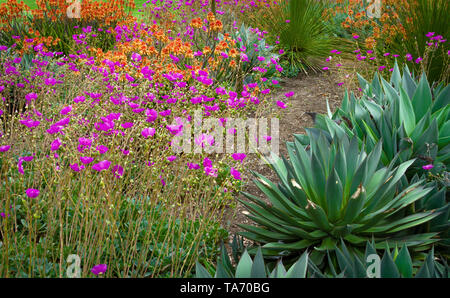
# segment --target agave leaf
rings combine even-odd
[[[369,86],[369,85],[368,81],[364,78],[358,73],[357,72],[357,76],[361,89],[364,90]],[[348,97],[344,97],[344,101],[346,98]],[[347,95],[347,92],[346,93]],[[345,106],[346,108],[346,105]]]
[[[414,94],[416,90],[417,86],[405,64],[406,68],[403,70],[402,83],[409,97],[409,98],[413,98]]]
[[[197,260],[196,265],[196,278],[212,278],[212,277],[206,269],[207,268],[203,267]]]
[[[402,87],[400,87],[400,92],[399,111],[399,119],[404,126],[407,136],[410,136],[412,132],[414,129],[416,122],[416,118],[414,110],[410,100],[408,96]]]
[[[251,270],[251,278],[267,278],[267,275],[265,267],[264,260],[262,254],[261,247],[258,247],[258,249],[255,257],[253,261],[253,264]]]
[[[430,87],[424,71],[420,80],[416,90],[412,99],[412,104],[414,111],[415,115],[415,119],[420,119],[424,116],[426,112],[430,110],[432,105],[432,96]]]
[[[430,120],[431,116],[429,110],[420,120],[417,124],[410,136],[411,139],[414,144],[417,144],[418,139],[421,137],[426,127],[428,127],[430,124]]]
[[[388,102],[388,104],[392,104],[396,102],[398,102],[399,96],[399,95],[398,91],[393,88],[391,84],[387,82],[384,78],[381,78],[382,85],[385,93],[386,93],[386,97]],[[380,104],[383,102],[379,102]]]
[[[345,212],[343,220],[343,224],[347,224],[352,223],[355,218],[359,215],[364,205],[366,198],[366,191],[364,187],[360,184],[355,192],[350,198],[345,208]]]
[[[316,250],[321,251],[333,250],[336,246],[337,241],[334,238],[328,237],[325,238],[324,237],[319,247],[315,247]]]
[[[374,75],[374,77],[371,84],[373,93],[379,98],[383,97],[382,96],[382,89],[380,84],[380,80],[377,71]]]
[[[428,268],[428,266],[426,262],[424,262],[422,266],[417,273],[416,272],[415,278],[430,278],[432,277]]]
[[[342,251],[338,247],[335,249],[338,263],[341,271],[345,272],[345,276],[350,278],[355,277],[355,274],[353,261],[351,257]]]
[[[450,85],[447,85],[437,96],[435,101],[431,110],[431,113],[434,114],[434,113],[442,108],[447,107],[450,105]]]
[[[275,242],[264,244],[263,249],[277,250],[282,251],[286,250],[290,251],[301,250],[315,244],[318,241],[316,241],[305,239],[299,241],[290,243],[275,243]]]
[[[270,278],[282,278],[286,276],[286,271],[285,266],[284,268],[281,258],[277,263],[277,264],[274,269],[270,275]]]
[[[236,269],[236,278],[250,278],[253,264],[253,262],[247,251],[248,250],[245,250],[240,259]]]
[[[389,252],[389,249],[386,249],[382,259],[381,262],[381,277],[384,278],[398,278],[400,277],[400,273]]]
[[[424,152],[425,153],[427,149],[427,144],[430,145],[434,143],[435,145],[438,141],[438,135],[439,133],[437,124],[436,119],[434,119],[429,127],[423,133],[417,141],[415,145],[414,151],[420,153],[420,152]],[[449,128],[450,130],[450,125]]]
[[[318,203],[327,213],[327,207],[325,195],[325,189],[324,185],[326,184],[326,179],[325,175],[324,170],[321,165],[320,159],[313,153],[311,157],[311,163],[310,161],[311,169],[314,179],[314,186],[315,192],[317,196],[312,198],[310,197],[309,199],[316,203]]]
[[[293,265],[291,267],[288,271],[286,275],[287,278],[305,278],[308,266],[308,253],[306,250],[301,256],[297,262]]]
[[[342,205],[343,197],[343,192],[342,183],[339,178],[334,168],[327,180],[325,188],[326,188],[326,195],[328,211],[328,217],[331,222],[335,222],[339,218]]]
[[[386,225],[380,225],[376,227],[372,228],[366,230],[366,232],[373,233],[378,233],[382,232],[389,233],[393,233],[404,230],[423,223],[428,221],[433,218],[437,216],[438,214],[431,212],[425,212],[421,213],[416,213],[406,217],[398,220]]]
[[[401,275],[406,278],[411,278],[412,276],[413,265],[412,262],[409,252],[406,246],[404,244],[402,248],[400,251],[397,256],[395,260],[395,263]]]
[[[402,80],[399,68],[397,62],[397,60],[395,60],[394,68],[392,74],[391,78],[390,83],[393,84],[396,89],[398,89],[401,84],[401,80]]]
[[[291,233],[290,232],[286,230],[287,233],[283,233],[275,232],[265,229],[262,228],[244,224],[239,224],[239,226],[247,231],[251,232],[260,236],[260,237],[269,241],[273,239],[286,240],[290,240],[294,238],[295,240],[295,234]],[[257,220],[261,218],[254,218],[254,221],[259,224],[263,224],[268,227],[275,229],[276,225],[264,220]],[[277,230],[281,230],[281,228],[277,228]],[[304,234],[307,235],[307,233]]]

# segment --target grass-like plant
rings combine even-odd
[[[282,0],[263,9],[253,16],[252,21],[261,29],[267,30],[271,35],[274,41],[277,40],[279,49],[284,51],[280,58],[285,61],[285,65],[292,71],[298,70],[307,73],[310,71],[318,71],[320,68],[320,59],[327,56],[335,44],[336,40],[330,33],[330,31],[323,19],[324,5],[321,1],[309,0],[304,0],[290,1]]]

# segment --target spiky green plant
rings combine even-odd
[[[353,254],[347,248],[344,242],[332,252],[327,251],[328,266],[322,270],[311,260],[310,255],[306,250],[287,271],[280,257],[271,270],[266,262],[259,246],[253,261],[246,249],[237,261],[237,265],[233,266],[223,244],[221,257],[218,261],[216,268],[212,267],[209,271],[198,262],[196,264],[196,278],[291,278],[304,278],[308,277],[325,278],[329,277],[340,278],[365,278],[369,277],[392,278],[450,278],[450,269],[445,260],[435,258],[434,252],[432,248],[424,259],[414,263],[411,257],[407,246],[403,245],[400,250],[396,247],[391,253],[389,248],[384,251],[384,255],[380,258],[373,243],[367,242],[365,252],[360,254]]]
[[[392,252],[389,248],[385,249],[381,259],[373,243],[367,242],[364,254],[352,254],[347,248],[343,241],[341,247],[336,249],[333,253],[327,252],[328,262],[328,267],[325,272],[321,270],[314,264],[310,263],[310,271],[314,277],[327,277],[360,278],[372,277],[389,278],[450,278],[450,269],[444,259],[440,258],[441,264],[435,256],[433,247],[428,253],[423,260],[413,262],[407,246],[403,245],[400,250],[396,247]]]
[[[341,136],[345,134],[351,137],[355,136],[361,146],[364,142],[366,152],[371,152],[379,141],[383,139],[381,157],[382,163],[387,167],[398,154],[395,166],[415,158],[414,163],[409,167],[401,181],[403,185],[407,186],[409,181],[415,176],[437,181],[432,192],[422,200],[417,202],[412,210],[419,211],[437,209],[442,212],[438,219],[432,221],[418,230],[423,231],[441,232],[440,236],[442,240],[437,247],[440,251],[443,244],[448,252],[450,245],[449,232],[449,220],[450,206],[445,192],[450,185],[448,178],[448,167],[450,160],[450,87],[441,83],[431,87],[425,74],[417,78],[413,77],[406,65],[402,75],[396,63],[389,83],[376,74],[370,83],[359,75],[359,80],[363,94],[359,99],[352,94],[345,96],[341,106],[332,114],[316,116],[315,127],[321,129],[330,136]],[[296,135],[297,139],[304,145],[309,144],[309,137],[302,135]],[[444,199],[434,199],[427,203],[427,197],[432,194],[440,194]],[[434,165],[432,169],[422,168],[430,164]]]
[[[303,0],[291,1],[281,0],[277,5],[273,4],[254,17],[252,21],[258,28],[267,30],[274,37],[279,37],[279,48],[285,51],[281,57],[291,69],[291,71],[296,70],[302,71],[306,73],[311,70],[318,71],[321,58],[327,56],[335,44],[336,40],[331,34],[329,29],[323,19],[324,5],[321,1],[311,0]]]
[[[429,221],[439,214],[431,210],[404,216],[406,209],[411,207],[413,203],[426,195],[431,189],[422,187],[422,180],[410,185],[399,192],[398,184],[405,172],[414,160],[407,161],[394,168],[397,155],[386,168],[380,162],[382,143],[378,142],[373,150],[368,155],[364,150],[364,144],[359,151],[357,137],[350,139],[344,134],[327,139],[319,129],[306,129],[311,144],[305,148],[298,140],[288,144],[289,160],[272,155],[271,165],[281,181],[277,185],[258,173],[253,174],[257,177],[254,181],[257,186],[267,197],[269,203],[249,193],[243,193],[250,201],[240,199],[250,212],[249,218],[256,222],[259,226],[239,225],[247,231],[239,233],[245,237],[263,244],[263,250],[266,255],[289,255],[310,248],[317,257],[323,257],[323,253],[328,249],[334,249],[338,240],[342,238],[353,249],[358,249],[374,236],[377,247],[382,248],[386,240],[391,245],[400,245],[405,244],[415,249],[425,249],[440,239],[435,239],[436,233],[414,234],[409,231],[413,227]]]
[[[215,271],[212,276],[206,268],[202,266],[198,261],[196,264],[196,278],[209,278],[213,277],[218,278],[268,278],[266,277],[275,278],[305,278],[308,267],[308,254],[306,251],[287,271],[280,259],[280,261],[270,273],[265,264],[263,255],[260,246],[257,250],[256,256],[252,259],[246,249],[242,254],[236,267],[233,267],[224,247],[222,245],[222,254]]]
[[[328,117],[323,115],[318,115],[315,127],[328,131],[333,135],[347,134],[351,137],[356,136],[360,144],[366,142],[366,149],[370,152],[378,141],[383,139],[382,153],[381,157],[384,165],[388,165],[395,155],[399,154],[398,164],[414,158],[417,160],[409,170],[409,179],[416,173],[423,174],[422,166],[432,163],[437,167],[445,169],[450,161],[450,86],[441,84],[431,88],[425,73],[419,78],[414,79],[406,65],[402,75],[396,63],[390,82],[375,74],[374,79],[370,83],[360,76],[358,76],[363,94],[359,99],[352,94],[346,94],[341,105],[334,114],[328,113]],[[303,144],[308,144],[307,138],[300,136]]]

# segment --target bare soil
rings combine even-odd
[[[294,139],[293,134],[305,134],[305,127],[312,127],[314,123],[312,117],[307,113],[316,113],[325,114],[327,110],[326,98],[328,100],[332,113],[340,104],[344,93],[344,89],[338,86],[336,82],[331,80],[327,74],[323,73],[308,75],[301,75],[295,78],[287,78],[280,82],[281,88],[273,92],[273,105],[272,109],[280,109],[276,104],[277,99],[289,104],[287,108],[283,110],[279,122],[280,135],[279,146],[280,156],[287,156],[286,142]],[[255,171],[276,182],[278,179],[275,172],[266,165],[261,164],[256,154],[248,154],[244,162],[244,168],[247,170],[242,174],[244,183],[243,191],[250,193],[267,201],[265,197],[252,181],[253,177],[249,170]],[[238,203],[236,209],[226,212],[224,224],[229,232],[229,239],[230,243],[236,233],[244,230],[237,225],[242,224],[256,225],[255,223],[246,216],[248,212],[243,204]],[[296,92],[294,96],[287,100],[284,94],[291,91]],[[248,200],[242,194],[238,194],[239,199]],[[250,243],[244,240],[244,243],[247,247]]]

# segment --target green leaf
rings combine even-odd
[[[415,119],[421,119],[426,112],[431,108],[432,102],[432,96],[430,87],[424,71],[421,78],[416,90],[412,99],[412,104],[414,111],[415,115]]]
[[[236,269],[236,278],[250,278],[251,276],[253,262],[247,251],[248,250],[245,250],[240,259]]]
[[[286,275],[287,278],[305,278],[308,266],[308,253],[306,250],[297,261],[294,265],[291,266]]]
[[[400,122],[404,124],[405,130],[408,136],[410,136],[415,127],[416,121],[415,113],[413,107],[409,98],[402,87],[400,87],[400,97],[399,116]]]
[[[390,254],[388,249],[386,249],[386,250],[383,257],[381,261],[381,277],[384,278],[398,278],[400,277],[400,273]]]
[[[212,278],[212,277],[206,269],[207,268],[203,267],[197,260],[196,265],[196,278]]]
[[[409,252],[405,244],[402,248],[400,251],[395,260],[395,263],[401,275],[406,278],[411,278],[412,276],[413,265],[412,262]]]
[[[436,100],[434,102],[431,112],[432,114],[441,109],[450,105],[450,85],[447,85],[437,96]]]
[[[267,273],[266,273],[264,261],[261,250],[261,247],[258,247],[258,249],[256,255],[254,259],[252,268],[251,269],[251,278],[265,278],[267,277]]]
[[[333,169],[330,175],[327,180],[326,185],[326,195],[328,210],[328,217],[331,222],[335,222],[339,217],[343,199],[343,191],[342,184],[337,174],[335,169]]]

